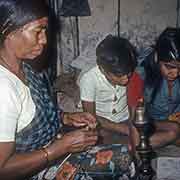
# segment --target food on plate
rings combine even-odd
[[[64,163],[62,167],[61,167],[57,173],[56,178],[56,180],[73,180],[75,175],[76,169],[76,167],[75,167],[71,164],[69,162],[65,162],[67,163]]]
[[[105,150],[107,151],[100,151],[96,153],[96,164],[100,165],[104,165],[108,163],[112,158],[113,154],[113,151],[109,150]]]

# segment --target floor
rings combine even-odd
[[[153,166],[156,171],[157,177],[155,180],[180,180],[180,147],[179,147],[175,145],[171,145],[167,146],[158,150],[157,153],[157,158],[152,161]]]

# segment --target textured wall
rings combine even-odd
[[[109,33],[113,34],[117,34],[117,24],[118,4],[118,0],[88,0],[91,8],[91,16],[87,17],[80,17],[79,30],[80,28],[80,56],[76,57],[76,34],[75,32],[76,26],[75,22],[73,18],[61,18],[62,24],[62,59],[66,69],[68,70],[69,64],[80,69],[85,69],[91,66],[95,63],[95,48],[97,43],[104,37]],[[138,49],[153,43],[154,40],[161,31],[167,26],[175,26],[177,17],[176,8],[177,1],[175,0],[121,0],[120,7],[120,32],[123,37],[127,37]]]

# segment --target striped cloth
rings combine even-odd
[[[57,107],[53,102],[52,98],[50,95],[48,85],[48,81],[46,72],[38,73],[33,72],[33,71],[30,65],[24,64],[24,71],[26,76],[26,80],[31,93],[32,98],[36,107],[36,111],[35,116],[31,123],[29,125],[16,135],[16,151],[19,152],[26,152],[38,149],[52,141],[59,131],[62,125],[58,115],[58,111]]]

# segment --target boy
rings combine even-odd
[[[134,48],[127,39],[122,38],[110,35],[108,35],[97,47],[96,51],[97,61],[97,65],[82,76],[80,80],[80,95],[84,112],[89,112],[95,115],[100,123],[104,130],[109,130],[115,132],[121,133],[125,135],[129,135],[129,128],[127,122],[128,118],[129,118],[128,102],[130,103],[129,105],[135,107],[138,98],[142,97],[143,84],[139,76],[134,71],[137,64],[136,57],[135,49]],[[131,82],[135,80],[137,84],[135,92],[130,91],[127,87],[128,85],[133,86]],[[133,95],[133,99],[131,98],[127,98],[127,89],[129,94]],[[102,136],[108,136],[107,132],[103,131]]]

